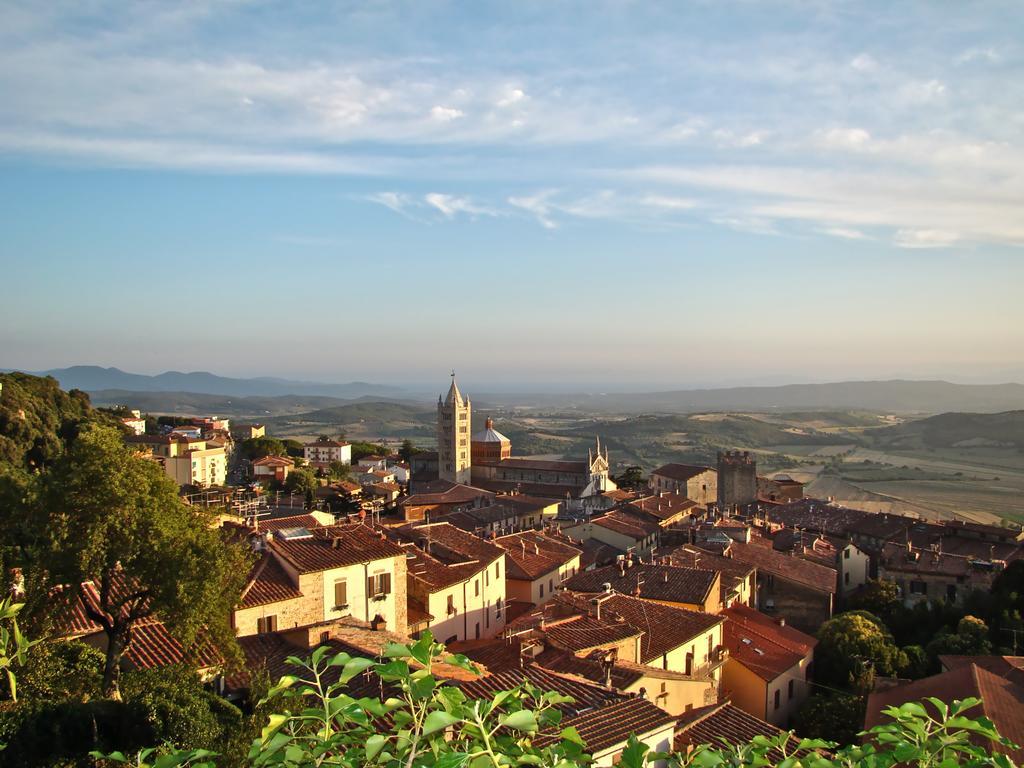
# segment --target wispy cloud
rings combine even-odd
[[[914,249],[947,248],[955,245],[960,241],[960,237],[957,233],[932,229],[901,229],[895,233],[894,242],[900,247]]]
[[[460,214],[465,214],[471,216],[495,216],[499,213],[491,208],[474,203],[470,198],[440,193],[428,193],[423,197],[426,204],[441,212],[446,218],[451,219]]]

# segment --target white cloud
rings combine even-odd
[[[439,105],[435,105],[430,112],[432,119],[439,122],[449,122],[464,117],[464,112],[456,108],[448,107]]]
[[[912,106],[917,105],[925,105],[935,103],[944,99],[947,93],[947,88],[944,83],[936,79],[924,81],[915,81],[905,84],[899,91],[899,96],[903,102]]]
[[[855,240],[867,240],[871,238],[860,230],[846,227],[827,227],[819,230],[821,233],[844,239]]]
[[[382,205],[398,213],[405,213],[406,209],[415,204],[410,196],[403,193],[388,191],[368,195],[364,199]]]
[[[509,197],[507,202],[512,206],[532,214],[545,229],[557,229],[557,224],[551,217],[551,207],[549,203],[550,198],[555,194],[555,190],[544,190],[533,195]]]
[[[496,102],[498,107],[505,108],[515,105],[523,101],[526,97],[525,92],[520,88],[513,88],[511,87],[506,89],[503,96]]]
[[[472,216],[482,215],[493,216],[498,215],[495,210],[487,207],[475,204],[470,198],[440,193],[429,193],[424,196],[424,200],[428,206],[432,207],[441,212],[445,217],[450,219],[460,214],[466,214]]]
[[[762,130],[757,130],[739,134],[729,129],[717,129],[711,133],[719,147],[748,148],[761,145],[763,141],[767,136],[769,132]]]
[[[971,63],[975,61],[986,61],[992,63],[998,61],[1000,57],[999,53],[992,47],[973,47],[965,50],[956,56],[953,60],[955,64],[960,65]]]
[[[858,149],[863,147],[870,141],[871,137],[869,132],[861,128],[835,128],[824,132],[821,136],[821,142],[824,146],[832,148],[853,149]]]
[[[655,194],[649,194],[638,198],[638,202],[643,206],[670,211],[675,211],[690,210],[698,206],[698,202],[692,198],[688,198]]]
[[[961,238],[957,233],[947,231],[931,229],[900,229],[895,234],[894,241],[897,246],[910,249],[947,248],[952,246],[959,242]]]
[[[873,57],[866,53],[860,53],[850,61],[850,66],[854,69],[861,72],[868,72],[877,69],[878,63]]]

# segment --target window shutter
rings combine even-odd
[[[376,593],[374,586],[375,586],[374,579],[373,575],[367,578],[367,596],[373,597]]]
[[[391,573],[385,573],[381,575],[382,584],[382,588],[381,590],[382,594],[391,594]]]
[[[348,603],[347,596],[347,582],[343,580],[335,581],[335,606],[340,606]]]

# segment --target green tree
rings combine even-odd
[[[330,478],[335,481],[342,480],[349,480],[352,475],[352,469],[350,465],[340,461],[332,461],[329,466],[328,473]]]
[[[58,700],[67,699],[81,701],[100,695],[102,684],[102,673],[105,657],[101,651],[80,641],[58,641],[39,643],[33,650],[19,678],[19,689],[25,698],[35,700]]]
[[[281,441],[283,445],[287,455],[294,458],[304,458],[304,444],[298,440],[292,439],[285,439]]]
[[[847,609],[866,611],[886,621],[902,608],[898,585],[894,581],[884,580],[869,580],[862,588],[851,595],[847,600]]]
[[[300,495],[304,495],[308,492],[314,492],[319,486],[319,482],[312,470],[304,468],[296,468],[289,473],[284,483],[285,490],[290,493]]]
[[[64,392],[53,377],[39,377],[21,373],[0,374],[2,393],[0,397],[0,468],[15,468],[35,472],[49,466],[64,453],[67,442],[74,437],[81,425],[91,420],[103,420],[108,417],[92,411],[88,395],[77,390]]]
[[[854,743],[863,723],[866,705],[866,697],[858,695],[829,692],[811,694],[794,716],[794,728],[802,735],[808,738],[821,739],[846,744]]]
[[[122,656],[129,645],[134,627],[143,619],[157,615],[187,648],[201,628],[230,656],[238,654],[228,619],[240,595],[248,569],[248,555],[241,546],[225,540],[217,527],[214,511],[187,506],[179,499],[176,486],[154,462],[136,456],[126,449],[118,432],[110,427],[86,426],[66,455],[44,476],[39,507],[31,513],[47,536],[41,566],[80,599],[89,618],[101,626],[107,640],[103,679],[103,695],[120,699],[119,679]],[[95,584],[96,604],[88,597],[85,582]]]
[[[640,466],[628,466],[615,480],[618,486],[624,488],[640,488],[646,485],[646,479]]]
[[[398,452],[403,461],[407,463],[411,461],[411,457],[418,451],[410,439],[404,439]]]
[[[941,634],[928,644],[927,649],[929,656],[936,661],[940,655],[989,655],[992,651],[992,645],[989,639],[989,627],[979,618],[967,615],[958,622],[955,633],[945,632]]]
[[[929,675],[931,670],[931,661],[928,654],[924,648],[916,644],[903,647],[903,650],[907,658],[907,663],[900,671],[900,676],[912,679],[917,679],[925,677]]]
[[[892,676],[907,664],[907,656],[895,645],[892,635],[879,618],[865,611],[854,611],[837,615],[823,624],[818,633],[819,642],[815,654],[818,681],[838,687],[846,687],[856,690],[865,690],[874,674]]]
[[[286,456],[286,447],[281,441],[271,437],[263,436],[248,439],[241,442],[237,448],[241,456],[251,461],[269,456]]]

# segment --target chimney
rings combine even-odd
[[[668,583],[668,571],[666,570],[664,571],[663,572],[663,583]]]
[[[785,627],[786,625],[786,621],[785,617],[781,616],[777,618],[777,622],[780,627]]]
[[[602,586],[603,592],[607,594],[611,594],[612,590],[612,586],[610,582],[605,582]]]
[[[600,605],[601,601],[597,598],[591,598],[589,605],[589,613],[591,617],[598,620],[601,618]]]

